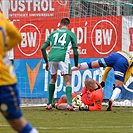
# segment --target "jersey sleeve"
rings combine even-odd
[[[74,58],[75,66],[78,66],[78,55],[79,57],[77,47],[74,47],[73,50],[74,54]]]
[[[71,33],[71,38],[72,48],[77,47],[77,39],[76,35],[72,32]]]
[[[46,63],[48,62],[46,50],[47,47],[50,46],[50,35],[45,42],[41,49],[43,57]]]
[[[21,42],[22,38],[21,34],[18,30],[15,25],[14,25],[10,22],[3,16],[3,18],[5,22],[7,27],[7,31],[6,44],[5,50],[8,51],[13,48],[19,43]]]
[[[130,66],[126,72],[125,79],[124,78],[124,83],[126,83],[130,76],[133,75],[133,65],[131,68]]]
[[[106,67],[106,68],[102,77],[102,81],[105,82],[108,75],[108,72],[113,68],[111,67]]]
[[[78,51],[77,42],[77,38],[75,34],[71,32],[71,41],[74,55],[74,58],[75,66],[78,66],[78,55],[79,57]]]

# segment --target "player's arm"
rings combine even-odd
[[[46,50],[47,47],[50,46],[50,35],[45,42],[41,49],[43,57],[46,63],[48,63],[47,55]]]
[[[8,51],[13,48],[19,43],[21,42],[22,38],[21,34],[18,30],[15,25],[14,25],[10,22],[3,16],[3,18],[6,24],[7,28],[6,30],[7,30],[6,45],[5,50]]]
[[[131,68],[130,66],[126,72],[125,79],[124,78],[124,83],[126,83],[128,79],[129,79],[132,74],[133,76],[133,66],[131,66]]]
[[[79,107],[79,110],[94,111],[100,111],[102,108],[102,102],[103,98],[99,96],[94,96],[94,105],[92,106],[85,105],[81,107]]]
[[[97,95],[98,96],[95,96],[94,102],[94,106],[88,106],[88,110],[91,111],[100,111],[102,108],[102,97],[101,97]]]
[[[83,95],[89,90],[84,86],[81,91],[81,94]]]
[[[76,35],[73,33],[72,32],[71,39],[72,45],[74,56],[74,60],[76,68],[78,65],[78,58],[79,54],[78,53],[77,40]]]
[[[106,67],[106,69],[105,69],[102,77],[102,81],[105,82],[109,72],[112,68],[113,67]]]

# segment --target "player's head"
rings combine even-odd
[[[96,87],[97,89],[97,86],[95,82],[92,78],[87,78],[89,79],[86,79],[84,83],[87,89],[91,91],[93,91]]]
[[[62,27],[63,26],[67,26],[68,27],[70,23],[70,20],[67,18],[63,18],[60,23]]]

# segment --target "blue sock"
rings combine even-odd
[[[25,126],[19,133],[29,133],[32,129],[33,128],[28,122]]]

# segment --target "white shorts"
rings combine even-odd
[[[49,67],[50,74],[53,75],[57,73],[58,69],[58,66],[60,68],[62,76],[63,75],[67,74],[71,75],[71,68],[70,63],[68,63],[60,61],[61,62],[56,61],[52,61],[48,63]]]

